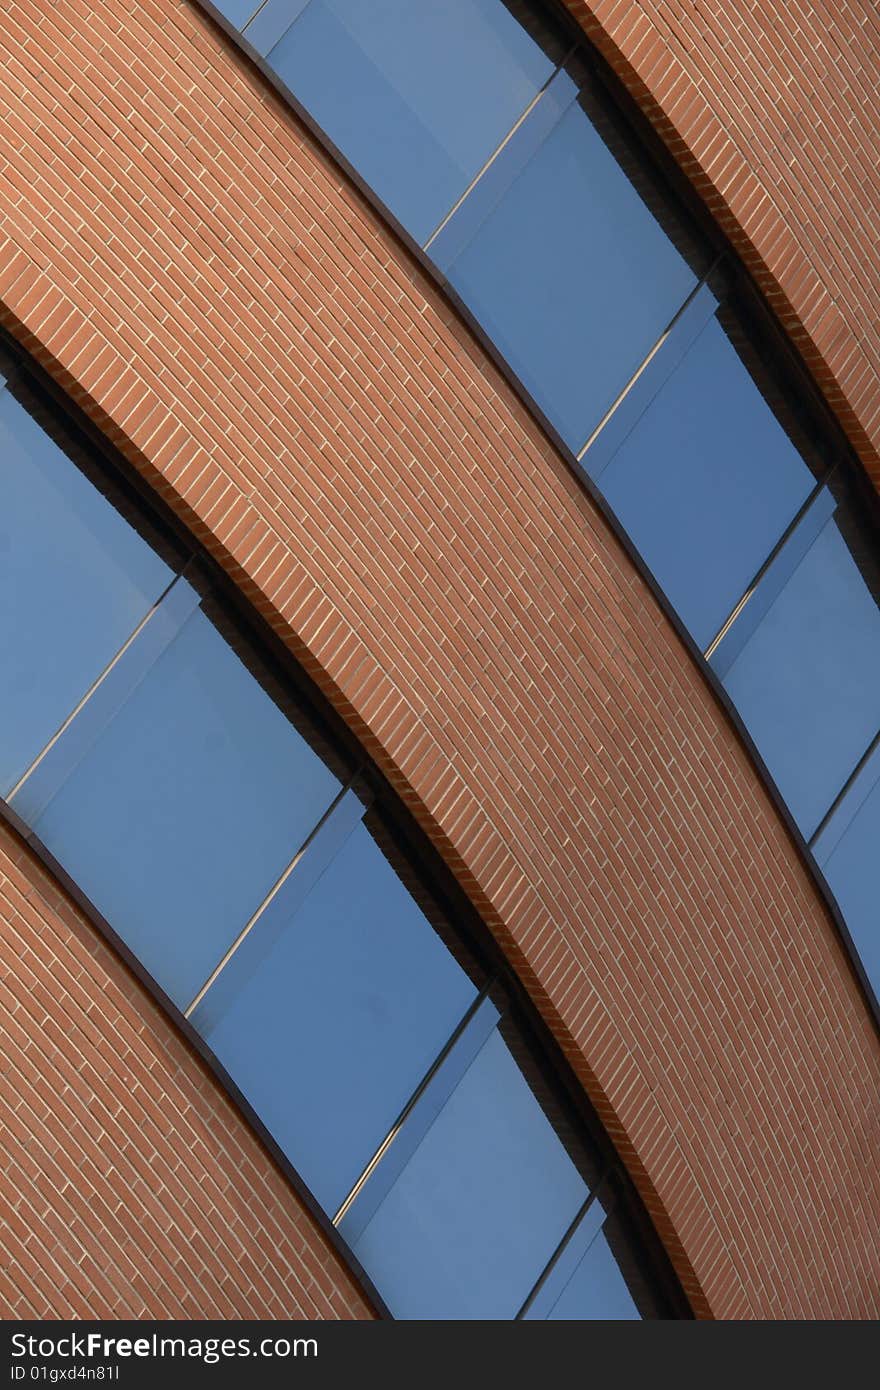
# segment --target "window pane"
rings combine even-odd
[[[195,611],[37,821],[36,832],[180,1008],[187,1006],[336,794],[340,784],[266,694],[201,610]]]
[[[261,4],[261,0],[212,0],[215,8],[229,20],[231,24],[240,29],[243,28]]]
[[[336,1212],[474,999],[477,989],[446,948],[363,824],[355,829],[303,903],[265,950],[259,921],[192,1018],[197,1027],[329,1215]],[[219,1014],[212,1001],[213,990],[222,990],[223,1006]]]
[[[410,0],[314,0],[268,56],[269,63],[360,174],[419,243],[424,242],[448,212],[554,69],[555,62],[513,17],[501,0],[446,0],[415,4]]]
[[[310,0],[267,0],[256,13],[244,30],[245,37],[258,53],[264,56],[275,46],[306,7]]]
[[[712,319],[637,423],[601,476],[600,487],[671,602],[702,649],[710,643],[813,488],[814,476],[773,414],[718,318]]]
[[[835,896],[875,992],[880,996],[880,869],[878,865],[878,850],[880,846],[880,781],[864,802],[824,867],[824,873]]]
[[[597,1234],[548,1315],[548,1320],[637,1320],[641,1316],[606,1237],[602,1229]]]
[[[803,834],[810,835],[876,734],[880,718],[880,611],[850,545],[851,518],[843,507],[824,526],[723,680]],[[738,623],[749,617],[747,605]]]
[[[353,1249],[398,1319],[508,1319],[515,1316],[586,1196],[586,1186],[497,1030],[485,1043]]]
[[[697,283],[695,275],[672,244],[588,116],[582,103],[572,106],[498,204],[449,272],[449,280],[572,450],[578,451]]]
[[[0,393],[0,641],[4,658],[0,668],[0,793],[6,795],[71,712],[173,578],[169,569],[6,389]]]

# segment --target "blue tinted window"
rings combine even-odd
[[[838,524],[839,512],[824,527],[728,671],[724,683],[803,833],[811,834],[877,732],[880,715],[880,612]],[[738,623],[748,618],[748,605]]]
[[[598,1233],[563,1289],[548,1316],[549,1320],[636,1320],[641,1316],[603,1230]]]
[[[424,242],[463,192],[551,73],[555,65],[498,0],[449,0],[428,4],[402,0],[313,0],[268,56],[269,63],[360,174],[419,243]]]
[[[861,805],[824,867],[824,873],[835,896],[875,992],[880,996],[880,846],[880,780]]]
[[[585,1198],[586,1187],[497,1030],[477,1055],[353,1249],[398,1319],[507,1319],[515,1316]]]
[[[37,833],[175,1002],[185,1008],[332,800],[340,784],[289,723],[203,613],[197,610],[132,694],[36,822]]]
[[[529,1320],[640,1320],[646,1305],[655,1317],[658,1310],[633,1260],[630,1244],[617,1213],[607,1214],[608,1189],[603,1199],[593,1198],[565,1239],[536,1285],[520,1315]],[[624,1258],[626,1273],[617,1259],[619,1254]],[[637,1290],[642,1307],[637,1303],[633,1289]]]
[[[341,1204],[475,997],[475,987],[434,931],[363,825],[358,825],[293,917],[265,951],[259,922],[212,989],[222,990],[225,1007],[217,1018],[210,991],[192,1020],[328,1213],[332,1215]]]
[[[264,56],[275,46],[306,7],[310,0],[269,0],[263,4],[245,30],[245,37],[258,53]]]
[[[228,19],[231,24],[240,29],[244,27],[251,17],[260,6],[262,0],[211,0],[216,9]]]
[[[775,418],[717,319],[710,321],[601,475],[600,487],[675,608],[702,649],[709,644],[814,486],[813,475]]]
[[[573,105],[452,266],[448,278],[571,449],[578,451],[696,284],[696,277],[663,231],[580,105]]]
[[[4,654],[0,670],[0,793],[7,794],[117,652],[171,580],[172,573],[8,392],[0,390],[0,645]]]

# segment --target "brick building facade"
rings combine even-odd
[[[65,0],[48,8],[16,0],[3,13],[1,323],[196,539],[308,673],[436,849],[515,970],[615,1146],[698,1317],[876,1317],[880,1275],[880,1039],[864,991],[801,849],[727,711],[593,498],[424,267],[211,15],[186,0]],[[0,1275],[12,1316],[370,1316],[370,1302],[204,1064],[11,829],[2,839],[3,1051],[11,1157],[3,1193],[10,1240]],[[875,483],[880,410],[877,282],[865,269],[880,198],[872,170],[879,42],[871,7],[778,5],[769,16],[674,5],[570,4],[571,11],[646,112],[767,296]]]

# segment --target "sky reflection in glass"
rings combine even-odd
[[[286,719],[202,612],[195,612],[38,819],[37,833],[179,1007],[186,1007],[337,793],[339,782]]]
[[[240,29],[244,27],[248,21],[259,7],[262,0],[213,0],[217,10],[225,16],[231,24]]]
[[[514,1317],[586,1196],[586,1186],[539,1105],[500,1034],[496,1030],[482,1048],[353,1248],[398,1319],[508,1319]]]
[[[0,669],[0,794],[6,795],[118,651],[172,579],[172,572],[80,471],[7,390],[0,390],[0,642],[4,654]]]
[[[210,991],[192,1019],[328,1213],[335,1212],[474,999],[476,988],[443,944],[364,826],[358,825],[287,926],[264,952],[259,921],[217,982],[230,1001],[218,1019],[213,1014]]]
[[[423,243],[459,197],[553,71],[554,64],[499,0],[446,0],[441,4],[415,4],[408,0],[313,0],[267,57],[270,64],[311,115],[417,242]]]
[[[641,1316],[604,1232],[599,1231],[548,1315],[548,1320],[638,1320]]]
[[[815,485],[814,477],[769,408],[718,320],[712,319],[637,423],[602,475],[599,486],[671,602],[702,649],[710,643]]]
[[[694,274],[655,219],[580,105],[571,107],[453,265],[447,277],[567,444],[577,452],[697,284]]]
[[[825,526],[726,675],[724,683],[802,832],[810,836],[877,732],[880,712],[880,612],[837,524],[832,518]]]

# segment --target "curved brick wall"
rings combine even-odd
[[[877,165],[877,140],[880,127],[880,11],[873,0],[780,0],[756,7],[750,0],[714,0],[698,6],[686,0],[564,0],[570,10],[603,53],[697,187],[795,341],[873,479],[880,488],[880,288],[876,252],[880,222],[880,172]]]
[[[3,23],[8,79],[0,101],[12,143],[0,173],[0,204],[10,209],[0,255],[4,322],[36,353],[206,542],[319,681],[406,798],[527,980],[637,1181],[699,1314],[710,1316],[877,1316],[880,1281],[880,1040],[814,889],[724,714],[593,506],[450,310],[306,134],[205,18],[187,3],[62,0],[48,12],[35,2],[11,4]]]
[[[216,1082],[113,952],[9,830],[0,826],[0,1095],[5,1154],[0,1219],[0,1305],[8,1318],[271,1318],[370,1317],[371,1310],[248,1127],[217,1089]]]

